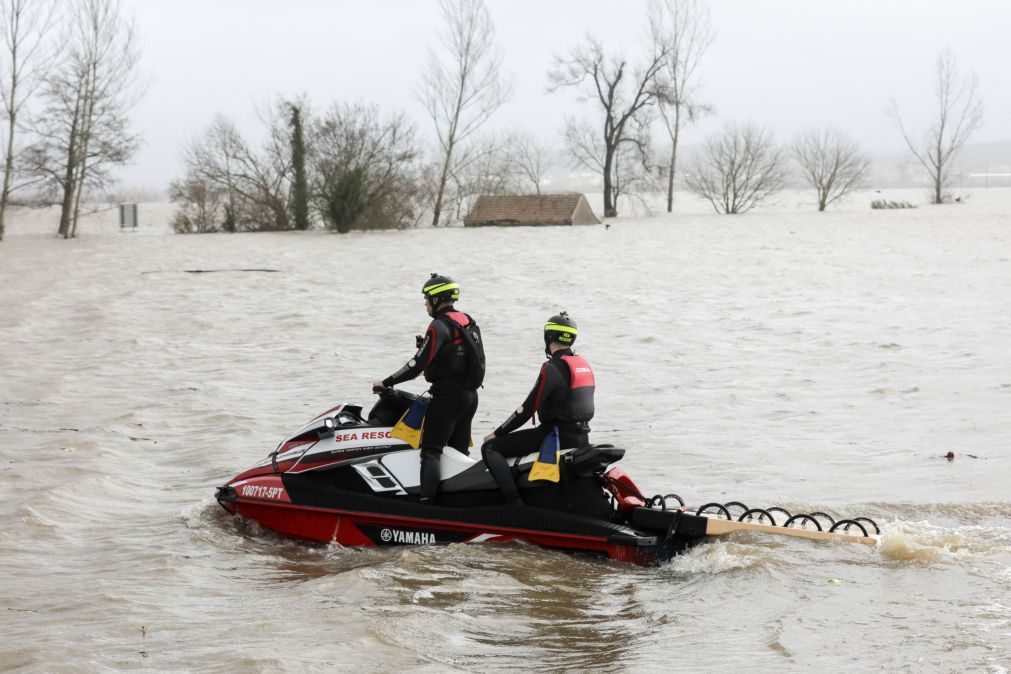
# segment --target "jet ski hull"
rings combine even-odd
[[[667,560],[703,536],[686,536],[664,521],[648,528],[632,524],[631,512],[647,504],[626,474],[612,465],[625,451],[608,445],[564,450],[560,459],[561,483],[528,480],[536,454],[510,461],[525,506],[508,506],[482,461],[445,447],[440,464],[442,478],[437,505],[420,502],[420,453],[392,436],[392,423],[409,404],[410,395],[397,392],[385,395],[365,419],[359,406],[339,405],[320,415],[280,443],[274,452],[218,489],[217,500],[228,511],[281,534],[308,541],[353,546],[389,546],[522,541],[551,548],[596,554],[616,560],[646,564]]]
[[[371,547],[378,546],[431,545],[458,543],[504,543],[523,542],[554,549],[594,554],[617,561],[651,565],[670,559],[698,540],[675,536],[667,537],[609,521],[535,507],[492,505],[464,509],[411,502],[396,504],[370,502],[364,495],[316,485],[316,500],[305,498],[298,486],[294,488],[294,500],[279,476],[262,476],[240,481],[219,490],[218,500],[228,511],[285,536],[316,543]],[[323,505],[323,498],[330,498],[330,504]]]

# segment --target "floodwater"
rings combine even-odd
[[[77,241],[14,235],[0,247],[0,670],[50,672],[135,670],[204,671],[770,671],[1008,672],[1011,659],[1011,190],[980,190],[964,205],[872,212],[863,199],[825,215],[794,208],[728,217],[697,213],[616,221],[609,227],[412,231],[337,235],[306,233],[182,236],[83,232]],[[398,368],[427,322],[418,289],[430,271],[452,274],[464,287],[460,308],[477,316],[486,337],[490,368],[474,430],[481,437],[506,417],[532,385],[541,357],[540,324],[563,307],[581,323],[580,349],[598,372],[596,438],[628,449],[623,465],[647,494],[677,492],[692,506],[715,500],[875,518],[885,531],[877,547],[741,535],[703,544],[660,568],[642,568],[523,546],[469,545],[364,550],[299,545],[232,518],[213,501],[214,488],[270,451],[282,435],[339,401],[370,404],[369,382]],[[275,269],[194,274],[193,270]]]

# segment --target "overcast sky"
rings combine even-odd
[[[975,71],[986,110],[984,123],[971,142],[1011,140],[1011,0],[713,0],[710,4],[716,39],[699,68],[704,99],[716,107],[716,116],[690,128],[683,142],[696,144],[728,121],[751,121],[771,127],[782,141],[806,127],[834,124],[874,153],[902,150],[901,137],[884,113],[892,97],[917,129],[925,125],[932,100],[934,62],[939,51],[949,45],[963,69]],[[124,0],[124,7],[135,12],[143,50],[142,67],[151,84],[135,115],[135,126],[143,135],[145,144],[124,176],[125,186],[161,187],[182,174],[178,148],[206,127],[217,112],[231,117],[251,136],[257,131],[254,108],[273,96],[306,94],[317,108],[343,100],[376,103],[385,111],[404,111],[428,134],[428,120],[413,95],[430,47],[438,47],[439,7],[435,0]],[[505,69],[517,79],[514,96],[490,122],[497,129],[526,129],[548,143],[558,142],[565,115],[595,117],[597,110],[568,93],[546,94],[546,74],[555,53],[563,53],[589,33],[599,36],[608,52],[621,52],[633,60],[642,52],[646,27],[646,0],[487,0],[505,56]]]

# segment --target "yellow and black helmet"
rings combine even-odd
[[[567,346],[571,346],[575,341],[578,334],[577,324],[564,310],[561,313],[551,316],[547,321],[544,327],[544,338],[546,346],[552,342],[559,342]]]
[[[423,284],[422,293],[426,299],[432,302],[439,302],[443,301],[454,302],[459,299],[460,293],[459,285],[449,277],[432,273],[430,278]]]

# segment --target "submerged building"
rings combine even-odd
[[[487,226],[530,226],[599,224],[600,222],[593,212],[582,193],[535,195],[483,195],[478,198],[470,212],[464,219],[464,225],[468,227]]]

